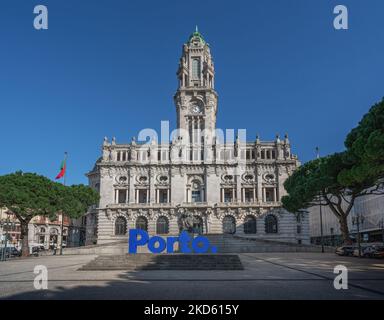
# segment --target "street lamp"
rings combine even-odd
[[[381,220],[382,234],[382,240],[384,246],[384,216],[382,220]]]
[[[365,219],[363,215],[359,213],[352,217],[352,224],[357,226],[357,230],[358,238],[357,237],[358,243],[358,252],[360,258],[361,256],[361,245],[360,228],[360,224],[363,224]]]
[[[319,192],[319,195],[318,195],[320,203],[319,204],[320,223],[321,243],[321,252],[323,253],[325,252],[324,248],[323,233],[323,224],[322,207],[322,199],[321,192]],[[318,160],[320,157],[319,151],[319,147],[316,147],[316,156]]]

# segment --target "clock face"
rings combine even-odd
[[[201,107],[197,105],[196,105],[192,107],[192,112],[195,113],[201,113]]]

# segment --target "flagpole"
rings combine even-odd
[[[61,215],[61,240],[60,251],[60,255],[63,255],[63,239],[64,221],[64,213],[62,210]],[[65,154],[64,161],[65,169],[63,177],[63,185],[66,186],[66,167],[67,163],[66,163],[68,155],[68,154],[66,151]]]

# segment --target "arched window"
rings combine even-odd
[[[236,221],[234,217],[232,216],[225,216],[223,220],[223,233],[230,234],[234,234],[236,231]]]
[[[277,218],[273,215],[267,215],[265,219],[265,232],[268,233],[277,233],[278,231],[278,223]]]
[[[255,234],[256,232],[256,220],[254,216],[246,216],[244,220],[244,233],[247,234]]]
[[[45,228],[41,227],[43,228],[40,228],[40,233],[45,233],[46,232]]]
[[[115,222],[115,235],[125,235],[127,230],[127,222],[125,218],[123,217],[118,217]]]
[[[169,232],[169,223],[167,217],[164,216],[160,216],[157,220],[156,229],[156,233],[159,234],[168,234]]]
[[[136,221],[136,229],[138,229],[142,230],[147,231],[148,224],[148,220],[144,217],[143,216],[139,216]]]

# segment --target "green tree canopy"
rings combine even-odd
[[[345,154],[345,162],[349,163],[350,167],[345,169],[340,172],[338,179],[342,185],[356,185],[360,184],[364,187],[376,187],[377,191],[381,194],[382,181],[384,177],[384,100],[374,105],[362,119],[356,128],[352,129],[345,140],[345,144],[347,151]]]
[[[342,234],[345,242],[349,242],[349,232],[347,222],[347,218],[357,197],[373,194],[383,194],[384,164],[384,99],[379,103],[374,105],[362,119],[356,128],[352,129],[345,141],[346,150],[342,152],[308,162],[296,170],[286,181],[284,185],[288,195],[282,198],[283,206],[291,212],[297,212],[302,209],[317,205],[327,205],[339,220]]]
[[[338,219],[343,236],[345,242],[350,242],[347,222],[347,218],[353,206],[355,199],[365,190],[359,185],[344,185],[339,182],[338,177],[341,172],[350,168],[350,164],[345,161],[345,153],[334,153],[336,154],[314,160],[307,163],[300,167],[285,181],[284,186],[288,194],[282,198],[283,207],[289,211],[293,212],[297,212],[302,209],[320,205],[328,206]]]
[[[33,217],[38,216],[46,216],[52,219],[56,219],[57,215],[62,213],[72,218],[77,218],[86,213],[89,207],[97,203],[99,195],[90,188],[83,185],[64,186],[43,176],[32,173],[24,173],[20,171],[11,174],[0,176],[0,206],[5,207],[12,213],[16,215],[21,225],[21,239],[23,239],[23,254],[27,254],[28,250],[28,224]]]

